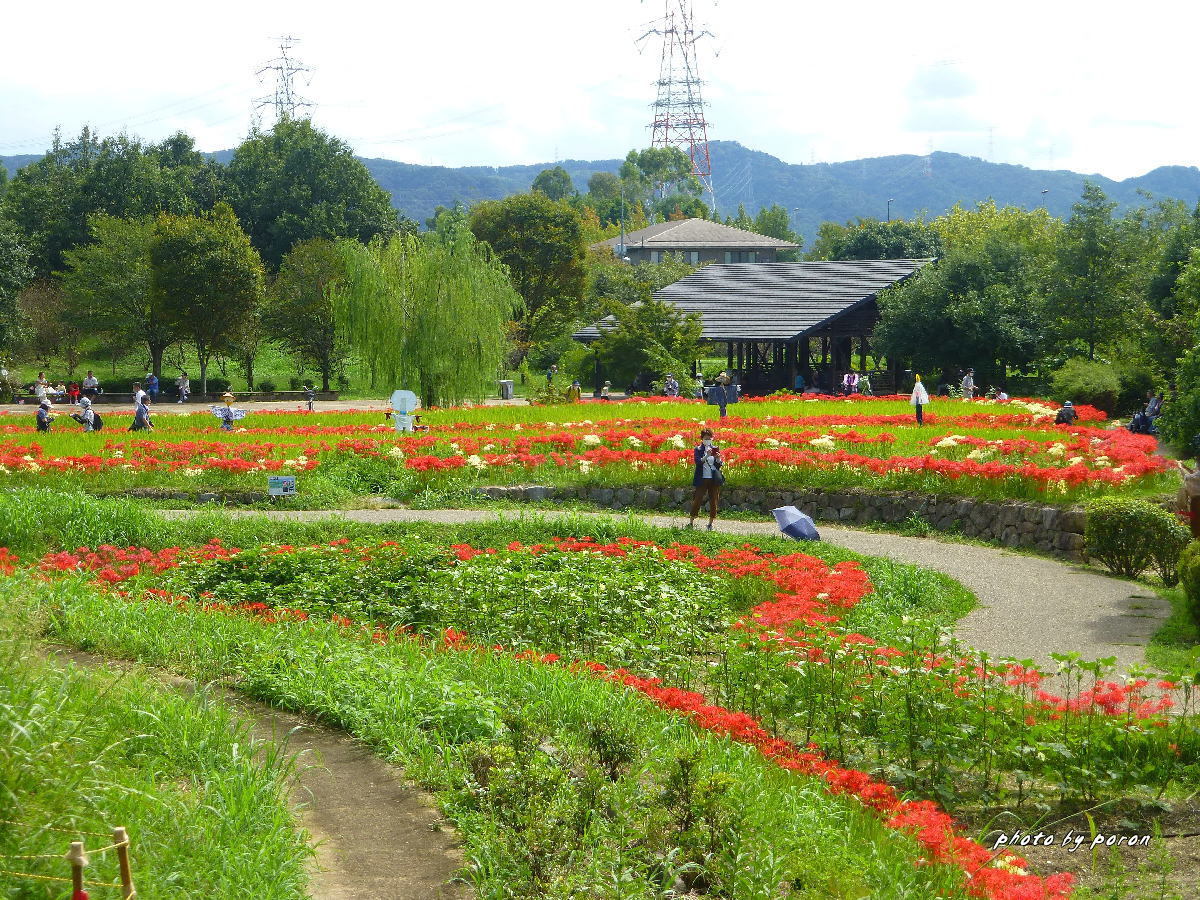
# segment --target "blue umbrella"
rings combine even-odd
[[[819,534],[811,517],[792,506],[786,506],[771,510],[782,533],[794,539],[815,541],[820,540]]]

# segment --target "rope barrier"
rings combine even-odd
[[[71,882],[72,878],[24,873],[0,869],[0,874],[33,879],[60,882]],[[124,886],[119,883],[84,881],[83,884],[92,887],[121,888]]]
[[[58,853],[60,854],[44,854],[22,855],[0,855],[0,859],[64,859],[64,854]]]

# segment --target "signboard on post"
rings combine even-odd
[[[268,477],[268,493],[270,497],[283,496],[294,496],[296,493],[296,476],[292,475],[286,476],[281,476],[273,475]]]

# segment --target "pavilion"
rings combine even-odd
[[[700,314],[703,340],[725,345],[729,369],[739,374],[745,393],[763,394],[794,385],[796,375],[803,375],[806,384],[832,390],[847,370],[866,371],[872,333],[879,316],[877,293],[910,277],[931,260],[927,259],[872,260],[712,264],[654,293],[654,297],[686,313]],[[871,373],[876,389],[895,389],[899,374],[897,364],[890,360],[887,369]],[[585,343],[596,340],[614,324],[610,317],[576,333],[575,338]]]

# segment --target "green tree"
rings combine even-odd
[[[416,231],[410,220],[401,221],[386,192],[375,181],[345,143],[313,126],[310,121],[283,119],[270,131],[254,133],[236,149],[226,174],[233,208],[269,269],[275,270],[288,250],[298,242],[317,237],[332,239],[347,237],[366,242],[377,235],[389,235],[399,230]]]
[[[697,313],[684,314],[671,305],[654,299],[647,294],[639,302],[618,308],[614,314],[615,326],[603,330],[602,336],[594,345],[599,361],[607,377],[619,384],[629,383],[643,373],[659,376],[674,374],[681,377],[690,370],[693,362],[703,356],[701,345],[702,321]]]
[[[80,358],[82,332],[80,323],[70,312],[69,305],[60,283],[53,279],[35,279],[21,292],[18,300],[24,331],[21,342],[25,352],[30,354],[44,367],[48,367],[52,357],[61,356],[66,366],[68,378],[72,378]]]
[[[21,319],[18,300],[21,291],[34,275],[34,270],[30,262],[31,252],[22,234],[10,223],[0,220],[0,358],[8,357],[21,334]]]
[[[207,368],[214,354],[229,347],[233,337],[261,300],[263,285],[263,268],[259,256],[228,205],[219,203],[211,213],[203,217],[160,216],[150,248],[154,293],[160,298],[163,309],[195,347],[200,371],[202,394],[207,392]]]
[[[920,373],[945,373],[970,366],[977,369],[977,384],[1003,382],[1009,367],[1026,367],[1038,360],[1044,347],[1046,283],[1055,258],[1056,240],[1061,224],[1040,209],[1031,211],[1010,207],[998,208],[990,200],[969,211],[958,206],[931,224],[946,249],[942,258],[879,297],[881,320],[874,331],[873,346],[888,356],[909,360]]]
[[[602,171],[593,173],[588,182],[588,192],[593,199],[609,201],[619,199],[622,183],[621,178],[616,174],[609,172]]]
[[[470,229],[478,240],[486,242],[509,270],[514,286],[524,301],[525,315],[521,322],[520,340],[527,347],[551,342],[580,321],[583,315],[587,272],[584,264],[586,252],[581,215],[565,203],[553,201],[538,192],[511,196],[503,200],[483,202],[471,212]]]
[[[148,348],[153,373],[161,373],[163,353],[180,336],[176,323],[163,307],[161,295],[154,291],[150,249],[155,231],[155,221],[149,218],[125,219],[100,214],[93,217],[90,226],[91,242],[64,252],[65,270],[61,276],[73,316],[85,324],[88,331],[101,334],[114,346],[142,343]]]
[[[462,402],[491,392],[509,350],[509,323],[520,312],[521,298],[513,288],[504,266],[484,243],[476,241],[468,229],[460,228],[430,239],[403,234],[365,246],[348,240],[338,243],[346,262],[346,278],[335,291],[335,315],[345,340],[361,356],[375,383],[416,388],[425,406]]]
[[[163,212],[191,215],[210,207],[218,195],[219,181],[215,164],[207,162],[191,148],[191,138],[179,134],[158,145],[146,145],[123,134],[102,139],[85,127],[78,138],[65,144],[56,133],[51,149],[42,158],[20,169],[4,194],[2,213],[30,236],[35,268],[44,277],[63,267],[63,253],[87,241],[90,217],[99,213],[119,218],[140,218]]]
[[[1092,182],[1086,182],[1081,198],[1072,208],[1072,214],[1062,231],[1058,245],[1057,262],[1050,292],[1049,312],[1061,340],[1084,348],[1088,359],[1094,359],[1097,348],[1116,339],[1125,331],[1135,312],[1129,277],[1129,267],[1119,228],[1112,215],[1116,204],[1108,200],[1102,189]]]
[[[699,267],[684,260],[681,254],[666,254],[662,262],[630,265],[610,257],[599,262],[591,268],[588,296],[590,301],[589,317],[593,320],[614,312],[619,308],[642,300],[654,292],[695,272]]]
[[[284,258],[270,292],[264,318],[270,334],[302,358],[312,363],[321,375],[323,390],[329,390],[331,378],[341,367],[344,357],[338,335],[334,313],[334,294],[336,286],[347,275],[343,251],[333,242],[323,239],[313,239],[297,244]]]
[[[746,211],[744,204],[739,204],[736,217],[731,217],[727,216],[725,222],[726,225],[748,231],[752,231],[754,226],[754,220]]]
[[[565,199],[575,193],[574,185],[568,172],[560,165],[553,168],[544,170],[537,175],[532,184],[531,190],[539,192],[556,201]]]
[[[931,225],[922,221],[910,221],[895,219],[890,222],[861,218],[844,226],[829,222],[822,223],[818,230],[818,236],[807,258],[814,260],[924,259],[940,256],[942,250],[941,238]]]

